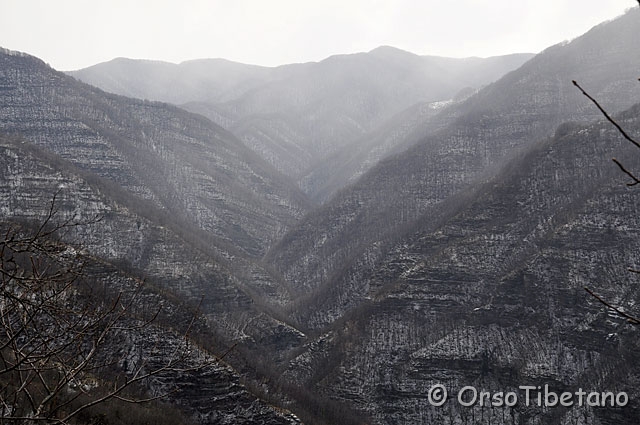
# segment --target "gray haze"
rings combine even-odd
[[[94,2],[78,0],[53,1],[35,0],[3,0],[0,9],[0,46],[37,55],[57,69],[66,70],[78,69],[119,57],[153,59],[175,62],[204,57],[221,57],[239,62],[273,66],[288,63],[320,60],[332,54],[368,51],[382,45],[390,45],[416,53],[456,57],[478,56],[483,57],[519,52],[538,52],[552,44],[579,36],[594,25],[618,15],[636,3],[629,0],[588,1],[570,0],[484,1],[466,0],[453,2],[408,0],[392,1],[369,0],[306,2],[290,0],[256,1],[155,0]]]
[[[508,55],[484,59],[456,59],[417,55],[390,47],[380,47],[368,53],[333,56],[321,62],[267,68],[214,59],[189,61],[178,65],[162,62],[118,59],[71,73],[74,77],[110,92],[133,97],[171,102],[207,117],[232,132],[281,172],[292,178],[313,198],[322,200],[370,167],[403,140],[404,134],[459,94],[462,89],[471,92],[515,69],[531,58],[531,54]],[[385,128],[403,130],[387,132],[384,138],[376,136]],[[352,157],[352,150],[360,152]]]

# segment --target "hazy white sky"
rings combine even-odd
[[[496,55],[517,52],[538,52],[551,45],[578,36],[600,22],[614,18],[637,4],[636,0],[316,0],[100,0],[0,0],[0,46],[38,56],[58,70],[73,70],[118,57],[154,59],[176,62],[195,58],[220,57],[240,62],[268,65],[321,60],[333,54],[368,51],[381,45],[389,45],[416,53],[458,57]]]

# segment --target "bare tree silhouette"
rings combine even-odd
[[[140,391],[129,391],[152,377],[167,373],[182,373],[205,367],[208,360],[195,364],[186,360],[189,355],[188,333],[193,320],[182,335],[177,336],[178,343],[162,356],[162,363],[149,363],[143,353],[134,365],[128,364],[125,371],[117,367],[126,362],[123,354],[114,355],[113,340],[123,336],[142,332],[152,326],[161,309],[149,312],[146,318],[132,312],[140,310],[142,286],[96,295],[81,285],[85,260],[76,250],[55,237],[69,227],[88,224],[69,219],[58,223],[55,195],[47,214],[35,231],[18,224],[5,225],[4,236],[0,243],[0,422],[32,424],[40,422],[55,424],[66,424],[86,409],[111,399],[117,399],[133,403],[140,403],[164,397],[167,393],[140,397]]]

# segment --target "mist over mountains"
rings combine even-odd
[[[113,93],[174,103],[209,118],[232,132],[284,174],[292,178],[310,195],[323,190],[322,199],[344,186],[344,182],[325,182],[331,156],[366,145],[365,150],[379,149],[377,155],[366,163],[375,163],[398,142],[398,136],[387,146],[381,143],[372,147],[367,141],[382,130],[388,120],[421,102],[428,111],[430,103],[451,100],[463,89],[477,89],[521,65],[533,55],[517,54],[502,57],[458,59],[419,56],[390,47],[381,47],[368,53],[333,56],[317,63],[307,63],[268,68],[240,64],[218,59],[188,61],[178,65],[156,62],[119,59],[70,73],[74,77]],[[369,168],[360,162],[360,169]]]
[[[610,158],[621,158],[628,170],[640,170],[640,154],[571,83],[577,79],[633,137],[640,135],[640,86],[638,82],[640,11],[636,8],[572,41],[550,47],[538,55],[520,54],[490,58],[455,59],[416,55],[386,46],[361,54],[332,56],[321,62],[266,68],[210,58],[177,64],[121,58],[64,75],[29,55],[0,49],[0,215],[2,223],[37,223],[45,215],[55,192],[61,218],[101,216],[102,220],[67,231],[60,239],[90,259],[88,279],[97,287],[125,287],[136,279],[149,281],[150,301],[168,306],[164,322],[131,346],[176,340],[171,326],[186,325],[190,308],[203,312],[193,337],[194,356],[224,357],[208,370],[164,376],[154,389],[180,385],[166,400],[194,423],[329,424],[636,424],[639,412],[638,330],[583,291],[587,286],[634,316],[640,297],[636,274],[627,271],[640,265],[639,196]],[[460,405],[454,394],[466,385],[494,392],[515,390],[521,385],[550,386],[556,391],[627,391],[630,400],[626,407],[569,406],[565,407]],[[443,384],[453,394],[443,408],[429,404],[428,393],[434,384]]]

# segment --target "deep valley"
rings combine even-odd
[[[168,412],[167,424],[453,424],[586,425],[637,424],[640,416],[640,297],[640,194],[633,176],[640,171],[640,152],[571,81],[576,80],[634,140],[640,140],[639,8],[635,8],[571,41],[549,47],[541,53],[461,59],[417,55],[386,46],[365,53],[331,56],[325,60],[270,68],[207,58],[175,64],[122,58],[65,74],[26,53],[0,49],[0,217],[2,268],[0,326],[20,318],[6,307],[25,293],[20,279],[40,282],[64,269],[70,258],[83,264],[82,273],[70,280],[52,312],[77,302],[113,316],[122,294],[139,293],[108,328],[110,336],[94,340],[102,367],[87,375],[98,384],[81,392],[88,399],[142,373],[150,373],[127,397],[152,398],[150,410]],[[584,390],[627,394],[625,406],[546,406],[518,404],[464,406],[455,396],[465,386],[496,393],[547,386],[558,393]],[[0,423],[18,414],[7,395],[16,388],[13,375],[0,373]],[[90,409],[67,424],[130,423]],[[0,353],[5,363],[16,360],[5,352],[15,343],[30,339],[0,331]],[[47,372],[63,370],[55,356],[42,356],[49,368],[31,385],[45,392]],[[450,394],[440,407],[430,399],[434,385],[442,385]],[[50,313],[46,326],[73,322]],[[36,234],[21,252],[14,240]],[[141,410],[139,423],[159,421]],[[50,414],[58,419],[67,408],[65,403]],[[90,319],[86,308],[74,326]],[[111,412],[128,409],[113,403]]]

